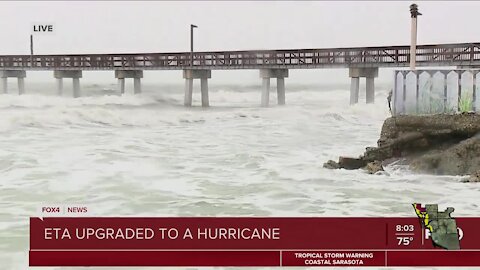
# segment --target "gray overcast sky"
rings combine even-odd
[[[54,23],[55,35],[35,35],[35,54],[85,53],[160,52],[189,51],[189,26],[192,22],[200,27],[195,32],[195,51],[221,50],[308,48],[393,45],[405,45],[409,43],[410,28],[409,1],[387,2],[372,1],[368,2],[270,2],[222,2],[218,1],[192,2],[111,2],[72,1],[66,2],[0,2],[0,28],[1,38],[0,54],[29,54],[29,37],[33,23]],[[417,2],[420,10],[424,15],[419,17],[418,44],[437,43],[476,42],[480,34],[479,2]],[[291,76],[304,73],[301,78],[308,81],[316,71],[293,71]],[[338,80],[348,82],[347,78],[342,77],[346,72],[336,70]],[[331,78],[327,71],[313,78]],[[231,78],[230,72],[220,72],[224,78]],[[253,79],[259,76],[253,76],[246,76]]]

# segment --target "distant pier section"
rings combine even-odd
[[[379,68],[407,67],[411,64],[410,57],[414,54],[416,66],[425,67],[455,66],[468,69],[480,67],[480,43],[461,43],[455,44],[416,45],[415,53],[411,54],[410,46],[365,47],[315,49],[263,50],[241,51],[158,53],[118,54],[83,54],[61,55],[0,55],[0,76],[2,80],[0,93],[8,93],[7,82],[8,78],[17,78],[19,95],[25,93],[24,80],[26,76],[26,71],[45,70],[52,70],[57,81],[58,94],[62,95],[64,78],[71,78],[73,85],[73,97],[81,97],[80,81],[83,71],[108,70],[114,71],[120,93],[125,93],[125,79],[134,79],[134,94],[141,93],[141,82],[144,70],[183,70],[183,77],[185,81],[185,106],[192,106],[193,79],[201,79],[202,106],[209,107],[208,92],[208,79],[212,78],[211,70],[220,70],[256,69],[260,71],[260,77],[262,81],[261,106],[269,106],[270,78],[277,78],[277,97],[279,106],[285,104],[285,80],[288,76],[290,69],[313,69],[348,68],[351,80],[350,97],[350,104],[358,103],[360,78],[366,78],[366,103],[373,103],[375,95],[374,81],[378,74]]]

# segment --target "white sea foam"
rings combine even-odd
[[[375,105],[360,104],[348,106],[349,92],[342,89],[324,89],[320,86],[287,91],[287,105],[259,108],[260,92],[256,89],[225,87],[210,92],[210,109],[201,108],[198,92],[194,96],[194,108],[184,108],[181,86],[163,91],[153,88],[138,96],[118,96],[113,92],[99,85],[95,96],[74,99],[36,93],[22,96],[0,95],[0,207],[0,269],[24,269],[28,259],[28,217],[34,214],[39,204],[81,202],[95,207],[95,212],[101,215],[172,216],[412,216],[411,202],[435,203],[456,208],[455,215],[478,216],[478,185],[461,183],[459,177],[443,177],[413,174],[406,168],[399,166],[388,166],[386,175],[369,175],[361,171],[328,170],[321,167],[324,162],[342,155],[360,155],[366,146],[375,145],[384,119],[388,116],[385,91],[378,91]],[[271,103],[275,104],[275,92],[271,93]]]

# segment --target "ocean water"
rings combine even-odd
[[[210,93],[210,108],[201,108],[198,88],[194,90],[194,108],[183,108],[183,89],[181,85],[165,87],[148,86],[140,96],[119,96],[111,85],[85,85],[82,98],[56,97],[53,88],[32,84],[26,95],[20,96],[14,94],[0,95],[0,269],[26,269],[28,265],[28,217],[35,216],[37,207],[47,204],[84,204],[90,206],[95,215],[110,216],[338,216],[414,216],[411,203],[439,203],[440,207],[453,206],[457,216],[479,216],[478,199],[480,184],[460,183],[461,177],[418,175],[401,166],[388,166],[384,175],[370,175],[362,171],[330,170],[322,168],[323,163],[340,155],[360,156],[366,147],[375,145],[384,119],[389,115],[386,99],[387,88],[377,89],[376,104],[348,105],[349,93],[346,87],[287,85],[286,106],[275,106],[276,94],[272,91],[270,108],[260,108],[260,89],[252,86],[212,86]]]

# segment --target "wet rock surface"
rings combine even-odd
[[[323,164],[323,167],[329,169],[339,169],[341,168],[339,164],[336,162],[332,160],[330,160]]]
[[[340,157],[338,163],[331,160],[331,164],[337,164],[337,168],[352,169],[365,168],[369,173],[379,169],[378,165],[392,162],[399,159],[405,159],[411,169],[418,172],[445,175],[472,175],[473,182],[479,179],[480,165],[480,115],[473,113],[451,115],[399,116],[386,118],[376,147],[367,147],[365,153],[357,158]]]
[[[375,162],[370,162],[366,165],[364,169],[370,174],[376,174],[377,172],[384,171],[384,169],[381,161],[373,161]]]
[[[340,157],[338,163],[341,168],[352,170],[354,169],[358,169],[363,167],[368,163],[362,158],[358,158],[344,157]]]
[[[472,174],[467,178],[465,178],[465,179],[461,181],[464,182],[469,182],[471,183],[480,182],[480,171],[478,171]]]

